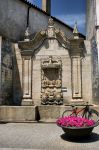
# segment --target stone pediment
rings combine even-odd
[[[54,23],[52,18],[50,18],[48,24],[48,28],[46,30],[42,30],[36,34],[34,38],[32,39],[28,38],[30,37],[28,29],[28,27],[25,34],[25,38],[24,41],[20,41],[19,40],[18,45],[21,50],[21,54],[24,55],[33,55],[33,53],[43,45],[45,40],[54,40],[54,39],[58,41],[60,45],[66,49],[68,49],[71,56],[76,55],[82,55],[83,58],[85,52],[84,49],[84,40],[83,38],[79,38],[79,36],[77,32],[76,34],[74,29],[74,38],[72,39],[68,39],[65,35],[63,31],[59,29],[57,29],[54,27]]]
[[[18,43],[19,47],[22,51],[23,52],[27,52],[25,51],[30,50],[31,53],[32,51],[32,53],[41,46],[46,39],[48,40],[55,39],[61,44],[61,46],[65,47],[65,48],[69,49],[70,45],[69,39],[65,36],[64,32],[63,32],[59,29],[54,28],[54,23],[52,19],[50,17],[48,27],[46,30],[43,30],[37,33],[34,38],[30,40],[29,38],[27,41],[27,39],[23,41],[19,41]],[[28,35],[27,32],[26,34]]]
[[[19,48],[23,51],[21,52],[24,52],[28,50],[29,53],[29,49],[32,54],[34,50],[40,47],[46,38],[46,34],[44,32],[40,31],[40,32],[36,34],[34,38],[31,40],[27,41],[23,40],[25,41],[19,41],[18,44]]]

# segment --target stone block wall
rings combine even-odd
[[[1,83],[1,57],[2,45],[2,37],[0,35],[0,105],[2,102],[1,92],[2,94],[1,90],[1,86],[2,88]]]
[[[91,48],[87,47],[87,51],[88,49],[90,50],[91,68],[91,72],[92,88],[92,99],[93,103],[99,104],[99,30],[98,32],[99,28],[99,17],[98,13],[99,9],[98,10],[99,6],[99,1],[97,0],[87,0],[87,10],[86,23],[87,21],[86,28],[86,37],[88,41],[89,39],[90,47]]]
[[[29,6],[23,2],[19,0],[0,0],[0,14],[1,18],[0,19],[0,35],[3,35],[1,36],[6,37],[12,40],[17,41],[23,40],[25,31],[26,30],[27,20],[27,14],[28,8]],[[41,11],[39,11],[35,8],[30,7],[30,20],[29,24],[30,30],[30,34],[33,34],[43,29],[43,30],[47,28],[49,16],[45,14]],[[61,28],[68,36],[69,37],[73,36],[72,31],[73,30],[69,30],[71,29],[65,26],[65,25],[60,23],[57,21],[55,21],[55,26],[58,26],[58,28]]]
[[[85,41],[85,46],[86,52],[85,56],[82,60],[82,91],[83,99],[91,103],[92,101],[92,64],[91,66],[92,62],[91,49],[90,41]]]
[[[17,56],[18,58],[18,54],[15,56],[14,54],[13,61],[12,60],[12,53],[11,46],[13,42],[17,42],[24,39],[25,29],[26,31],[27,19],[27,13],[29,5],[28,5],[23,2],[19,0],[0,0],[0,17],[1,15],[0,22],[0,34],[3,38],[3,41],[0,37],[0,78],[1,78],[0,85],[0,89],[2,86],[2,96],[3,96],[0,101],[3,99],[3,103],[10,103],[10,102],[7,97],[10,97],[10,93],[14,95],[13,100],[15,99],[14,103],[15,105],[20,104],[20,100],[22,95],[22,92],[20,92],[22,88],[21,85],[21,79],[19,79],[19,74],[17,60],[15,57]],[[30,30],[30,34],[34,36],[35,33],[38,32],[43,29],[43,30],[47,28],[49,16],[38,10],[39,9],[33,8],[31,6],[30,11],[29,26]],[[62,29],[64,31],[68,38],[73,37],[72,30],[59,22],[55,20],[55,27]],[[14,64],[15,70],[16,70],[12,76],[12,68],[13,70],[12,64]],[[10,91],[10,90],[12,87],[12,82],[13,82],[14,88],[12,89],[15,89]],[[9,91],[9,93],[5,92],[8,91]],[[2,70],[1,68],[2,65]],[[2,59],[2,63],[1,61]],[[12,80],[13,77],[13,81]],[[1,92],[1,88],[0,90]]]
[[[96,5],[95,0],[87,0],[87,5],[86,9],[87,7],[86,14],[87,12],[86,17],[86,39],[88,40],[92,40],[90,39],[94,36],[92,35],[95,35],[95,31],[96,19]]]
[[[98,60],[98,49],[96,41],[96,39],[94,36],[91,41],[91,45],[92,55],[92,84],[93,98],[93,102],[97,104],[99,103],[99,71],[98,73],[99,68],[97,67],[99,67]]]
[[[83,64],[82,67],[82,78],[84,79],[82,83],[83,88],[82,88],[83,90],[84,100],[86,96],[86,100],[90,102],[95,104],[99,104],[99,82],[98,67],[98,51],[96,42],[95,38],[96,37],[92,38],[91,42],[89,41],[85,41],[86,53],[85,58],[83,58],[82,63]]]
[[[1,47],[1,98],[2,104],[12,104],[12,67],[13,69],[12,62],[12,48],[11,44],[12,45],[10,41],[7,39],[2,38]]]

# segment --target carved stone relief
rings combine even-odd
[[[62,66],[61,59],[58,58],[56,59],[51,56],[48,56],[50,57],[46,60],[42,60],[41,65],[42,78],[41,95],[41,104],[45,105],[49,104],[52,105],[54,104],[59,105],[63,104],[63,95],[61,90],[62,84],[62,76],[61,78],[62,70]]]

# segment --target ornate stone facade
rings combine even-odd
[[[99,104],[99,75],[97,71],[99,67],[97,62],[98,58],[97,50],[99,49],[99,25],[98,8],[99,4],[98,0],[88,0],[87,19],[87,40],[85,40],[85,36],[79,33],[77,29],[77,24],[75,24],[74,30],[69,26],[57,19],[53,17],[51,18],[43,11],[31,4],[27,1],[19,0],[9,0],[3,1],[1,0],[0,11],[1,16],[0,21],[0,87],[0,104],[15,105],[13,106],[0,106],[0,113],[1,111],[0,120],[3,121],[31,121],[38,120],[38,112],[40,116],[40,119],[57,118],[62,115],[62,113],[68,106],[66,105],[73,103],[82,103],[87,101],[95,104]],[[65,105],[63,106],[51,106],[53,105]],[[16,105],[27,105],[25,106],[18,106]],[[6,9],[5,12],[4,5]],[[14,97],[9,97],[12,95]]]
[[[24,35],[26,36],[25,37],[24,41],[19,41],[17,46],[17,44],[16,43],[15,50],[18,67],[19,68],[21,85],[22,93],[22,104],[25,105],[41,105],[39,104],[46,105],[53,105],[53,104],[57,105],[66,104],[71,102],[71,100],[81,100],[83,99],[82,90],[82,57],[83,59],[85,53],[84,46],[84,40],[83,38],[79,38],[79,34],[76,25],[73,33],[75,38],[69,39],[65,36],[64,32],[59,29],[54,28],[54,23],[52,18],[49,18],[48,27],[46,30],[43,30],[37,33],[34,39],[30,39],[29,33]],[[26,34],[27,32],[29,30],[26,30]]]

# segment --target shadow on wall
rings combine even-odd
[[[12,86],[11,82],[7,81],[3,87],[2,90],[2,105],[13,105],[13,100],[12,102],[13,97],[12,90]]]
[[[98,72],[99,68],[97,67],[99,67],[98,60],[98,50],[97,43],[95,37],[93,37],[91,42],[92,54],[92,65],[93,63],[92,70],[93,75],[92,78],[92,85],[93,89],[92,87],[93,95],[93,99],[95,104],[99,104],[99,73]]]
[[[9,40],[2,38],[2,104],[5,105],[12,105],[13,102],[12,101],[13,97],[12,94],[13,96],[12,92],[13,94],[12,89],[12,55],[11,42]]]
[[[16,55],[14,50],[13,55],[13,105],[19,106],[20,104],[21,106],[22,97],[23,93],[22,90],[20,77],[18,65]]]

